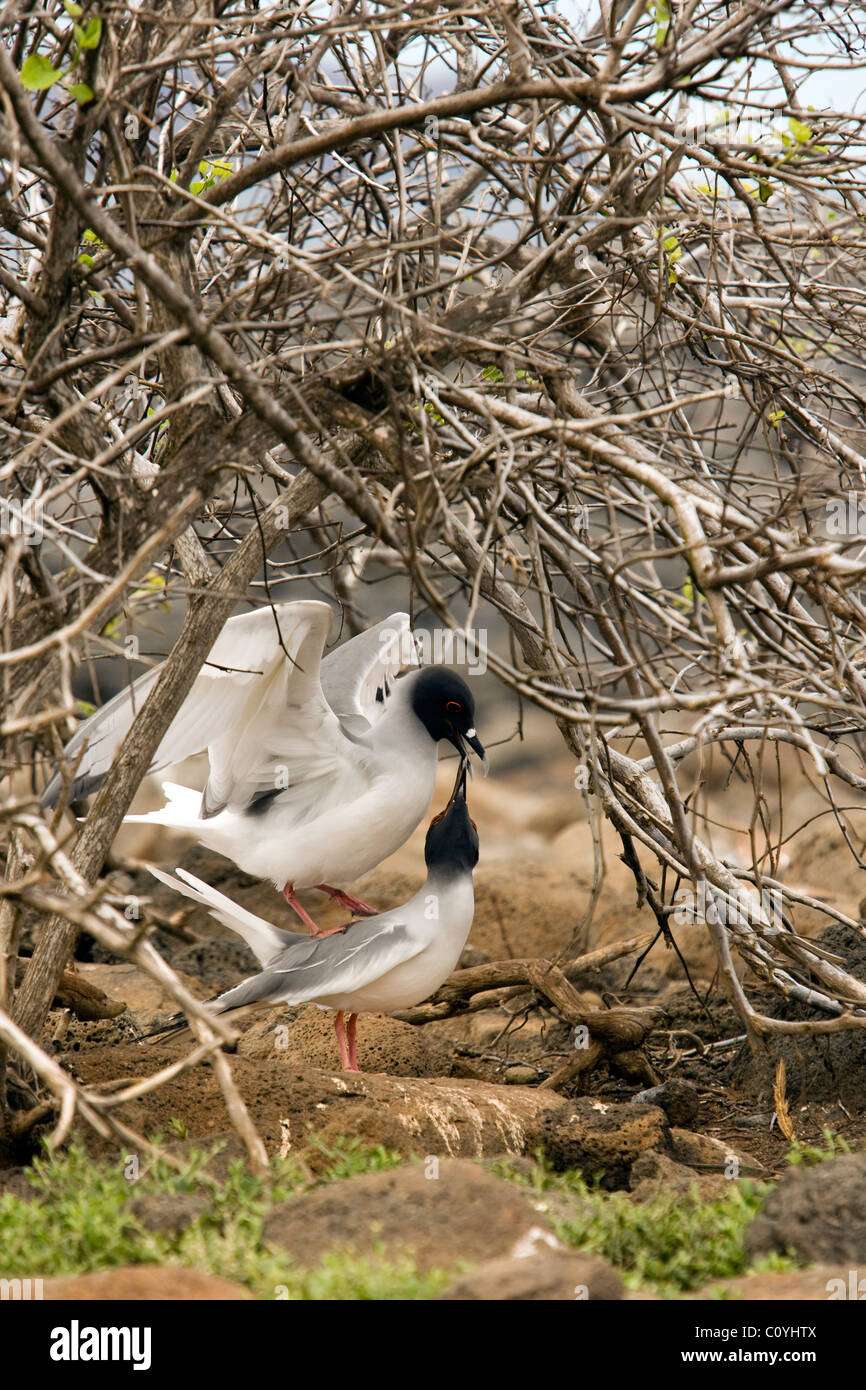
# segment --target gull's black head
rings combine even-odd
[[[486,753],[476,733],[474,699],[464,679],[446,667],[435,666],[422,669],[415,678],[411,698],[413,711],[435,742],[447,738],[464,758],[467,744],[481,758],[486,768]]]
[[[467,761],[462,758],[454,788],[445,810],[434,818],[428,830],[425,845],[425,859],[428,869],[451,870],[456,873],[472,872],[479,859],[479,842],[476,826],[469,816],[466,800],[466,783]]]

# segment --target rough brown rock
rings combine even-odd
[[[195,1300],[234,1301],[254,1298],[250,1290],[209,1273],[178,1266],[167,1267],[138,1265],[70,1276],[46,1278],[43,1283],[43,1298],[52,1301],[178,1301]]]
[[[447,1155],[457,1157],[485,1157],[506,1153],[521,1154],[533,1148],[538,1118],[570,1108],[571,1102],[533,1088],[509,1087],[507,1092],[493,1084],[471,1080],[428,1080],[417,1078],[394,1079],[341,1073],[320,1084],[319,1092],[328,1099],[316,1102],[315,1112],[309,1116],[318,1134],[328,1143],[345,1134],[359,1139],[366,1145],[383,1144],[405,1155]],[[299,1138],[302,1131],[295,1120],[291,1119],[291,1134]]]
[[[109,964],[84,964],[77,967],[85,982],[103,991],[112,999],[125,1002],[130,1011],[151,1013],[155,1011],[177,1009],[175,1002],[162,986],[138,967],[129,963]],[[203,989],[200,981],[179,971],[177,976],[188,990],[197,997],[203,997]]]
[[[695,1170],[675,1161],[663,1153],[649,1151],[640,1154],[632,1165],[630,1177],[630,1187],[634,1201],[643,1204],[663,1195],[677,1195],[688,1196],[696,1191],[701,1199],[708,1200],[723,1195],[729,1184],[722,1174],[699,1174]]]
[[[746,1232],[746,1245],[752,1256],[789,1251],[804,1262],[852,1262],[855,1266],[866,1261],[866,1153],[855,1153],[809,1167],[797,1166],[785,1172]]]
[[[469,1157],[521,1154],[532,1149],[530,1137],[540,1116],[573,1106],[571,1101],[553,1092],[518,1086],[504,1087],[475,1079],[392,1077],[290,1066],[274,1058],[258,1060],[238,1055],[231,1058],[232,1071],[269,1153],[305,1148],[311,1131],[330,1141],[339,1136],[357,1137],[366,1145],[385,1144],[402,1154],[434,1154]],[[169,1133],[173,1120],[182,1120],[199,1147],[224,1134],[228,1125],[225,1102],[211,1068],[199,1066],[123,1107],[122,1119],[140,1133]],[[147,1076],[185,1054],[190,1042],[171,1038],[150,1046],[124,1044],[92,1052],[85,1050],[75,1054],[76,1072],[85,1084],[92,1085],[121,1076]],[[94,1154],[114,1151],[112,1146],[86,1130],[80,1133]]]
[[[10,1195],[22,1200],[33,1201],[37,1195],[36,1191],[29,1183],[22,1168],[11,1168],[0,1171],[0,1195]]]
[[[506,1257],[488,1261],[457,1279],[438,1297],[443,1301],[541,1301],[620,1300],[625,1288],[615,1271],[601,1259],[593,1256],[549,1249],[529,1257],[521,1259]]]
[[[819,1265],[808,1269],[792,1271],[768,1271],[712,1282],[691,1297],[699,1300],[724,1298],[749,1301],[778,1301],[791,1302],[804,1301],[859,1300],[866,1299],[866,1279],[860,1284],[860,1271],[853,1271],[846,1265]]]
[[[468,1160],[432,1159],[394,1170],[345,1179],[278,1204],[264,1221],[263,1241],[286,1251],[300,1266],[318,1265],[328,1251],[347,1247],[363,1254],[379,1248],[392,1255],[409,1252],[421,1268],[455,1268],[462,1262],[477,1262],[557,1244],[527,1190],[491,1174]]]
[[[600,1180],[603,1187],[610,1190],[627,1186],[632,1165],[642,1152],[666,1147],[667,1123],[663,1112],[656,1107],[604,1102],[586,1097],[571,1101],[566,1109],[540,1116],[531,1133],[529,1148],[539,1145],[557,1171],[580,1170],[587,1181]]]
[[[210,1207],[210,1199],[203,1193],[179,1193],[147,1194],[132,1198],[126,1209],[134,1220],[149,1231],[175,1235],[179,1235]]]
[[[715,1171],[734,1181],[738,1177],[763,1175],[766,1171],[761,1163],[753,1157],[736,1150],[728,1143],[724,1143],[709,1136],[674,1127],[670,1132],[670,1155],[677,1162],[702,1172]]]
[[[766,1051],[755,1056],[745,1043],[732,1060],[726,1079],[732,1087],[772,1109],[773,1088],[778,1059],[785,1062],[787,1097],[791,1108],[820,1101],[839,1102],[851,1112],[862,1112],[866,1107],[866,1031],[854,1030],[825,1036],[775,1037],[768,1039]],[[832,923],[816,934],[822,945],[844,960],[846,970],[856,978],[866,982],[866,940],[861,932],[839,923]],[[771,1016],[796,1020],[808,1019],[813,1016],[809,1010],[793,1001],[774,997],[766,999],[765,1008]],[[828,897],[839,905],[842,901],[835,891],[830,895],[826,889],[814,889],[816,897]],[[843,855],[837,854],[832,863],[834,889]],[[845,908],[858,915],[858,895],[854,894],[853,903]],[[843,858],[851,860],[846,849]]]
[[[525,1085],[537,1084],[540,1079],[537,1071],[534,1067],[517,1064],[508,1067],[504,1074],[504,1082],[508,1085]]]
[[[686,1128],[690,1127],[697,1118],[700,1106],[700,1094],[697,1088],[689,1082],[676,1078],[671,1078],[658,1085],[631,1097],[631,1104],[646,1104],[658,1106],[664,1111],[670,1124]]]

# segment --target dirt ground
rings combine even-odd
[[[246,1021],[229,1057],[234,1078],[270,1155],[292,1153],[314,1133],[328,1143],[348,1136],[404,1154],[458,1161],[511,1155],[519,1161],[543,1148],[558,1168],[576,1167],[608,1189],[654,1190],[652,1184],[696,1179],[708,1198],[724,1188],[731,1154],[741,1175],[769,1179],[786,1172],[790,1140],[780,1131],[773,1086],[779,1056],[785,1061],[785,1097],[797,1141],[826,1148],[828,1130],[855,1150],[866,1141],[866,1039],[861,1032],[785,1043],[763,1057],[751,1056],[736,1016],[720,990],[705,928],[690,925],[672,930],[677,949],[659,941],[640,962],[632,955],[573,981],[588,1009],[621,1004],[661,1007],[664,1015],[645,1046],[645,1057],[662,1090],[634,1104],[646,1086],[607,1061],[559,1093],[542,1085],[574,1052],[571,1028],[529,991],[504,1004],[420,1025],[380,1016],[361,1016],[358,1033],[361,1077],[340,1072],[331,1013],[313,1006],[275,1010]],[[594,873],[593,842],[582,798],[569,785],[571,766],[555,748],[545,761],[524,762],[513,748],[504,769],[469,789],[481,842],[475,921],[461,966],[525,957],[558,958],[655,930],[655,918],[637,903],[634,884],[612,832],[603,828],[604,877],[591,921],[586,920]],[[240,873],[227,861],[166,832],[129,828],[115,845],[115,887],[174,922],[151,939],[195,994],[204,999],[237,983],[257,968],[248,948],[206,914],[151,878],[142,861],[184,865],[251,910],[281,925],[295,925],[275,889]],[[89,1024],[52,1013],[47,1033],[59,1061],[87,1086],[110,1087],[145,1077],[185,1056],[191,1046],[189,1033],[147,1040],[143,1036],[168,1018],[174,1006],[140,971],[82,940],[76,969],[128,1008],[116,1018]],[[226,1141],[220,1164],[242,1153],[213,1069],[204,1063],[124,1106],[119,1115],[137,1133],[195,1147]],[[784,863],[785,881],[857,918],[863,893],[859,869],[837,828],[820,819],[788,844]],[[351,888],[379,907],[396,905],[419,888],[423,875],[423,825],[397,855]],[[866,931],[822,923],[811,910],[793,914],[799,927],[845,958],[851,971],[866,981]],[[715,839],[729,857],[744,853],[749,789],[721,789]],[[760,987],[742,971],[755,1006],[778,1016],[799,1017],[796,1007]],[[304,900],[324,928],[344,920],[345,911],[312,892]],[[120,1148],[79,1127],[75,1134],[95,1157],[117,1158]],[[791,803],[805,821],[809,808],[790,767]],[[444,764],[434,805],[446,799],[454,770]]]
[[[586,974],[575,983],[591,1008],[618,1003],[662,1006],[665,1018],[646,1049],[658,1080],[681,1079],[695,1088],[699,1102],[690,1128],[734,1147],[773,1173],[789,1146],[774,1120],[773,1078],[778,1054],[785,1058],[788,1108],[798,1141],[818,1143],[828,1127],[853,1145],[866,1133],[866,1043],[860,1033],[784,1045],[767,1058],[753,1058],[740,1038],[741,1027],[719,988],[705,928],[674,927],[677,952],[660,941],[639,965],[631,957]],[[620,845],[607,827],[603,827],[604,881],[590,926],[584,920],[595,868],[584,799],[572,788],[572,765],[548,739],[544,757],[526,755],[526,745],[508,744],[490,779],[474,779],[469,797],[483,851],[476,875],[476,916],[462,966],[531,955],[549,960],[654,929],[652,914],[637,906],[633,878],[619,858]],[[513,1106],[519,1089],[538,1087],[571,1053],[570,1029],[529,992],[504,1006],[418,1026],[371,1015],[360,1020],[359,1053],[362,1070],[395,1077],[483,1082],[501,1089],[503,1105]],[[166,915],[181,913],[183,938],[158,930],[153,941],[201,998],[229,987],[253,972],[256,963],[244,943],[135,865],[143,859],[185,866],[260,915],[289,926],[290,912],[272,887],[241,874],[230,862],[164,830],[130,826],[117,840],[118,886]],[[311,1006],[269,1014],[246,1025],[231,1066],[269,1150],[278,1147],[288,1113],[316,1126],[331,1107],[304,1096],[303,1074],[331,1077],[339,1067],[330,1014]],[[143,1043],[137,1038],[166,1017],[168,1006],[135,971],[83,941],[79,970],[129,1008],[118,1019],[92,1024],[73,1022],[57,1047],[59,1057],[90,1085],[140,1077],[184,1054],[190,1035]],[[861,873],[836,827],[819,820],[789,844],[784,864],[787,881],[857,917],[862,894]],[[136,1129],[152,1134],[178,1119],[192,1138],[207,1138],[228,1129],[225,1106],[211,1070],[205,1065],[127,1107],[125,1117]],[[404,848],[354,887],[377,906],[393,906],[418,889],[423,873],[423,825]],[[743,851],[751,793],[749,787],[714,785],[710,776],[707,793],[717,806],[714,844],[731,856]],[[821,927],[827,946],[845,956],[854,972],[866,979],[866,936],[834,924]],[[642,1088],[601,1066],[578,1089],[610,1103],[629,1102]],[[807,817],[809,793],[793,760],[785,771],[790,824]],[[305,903],[325,928],[345,919],[345,910],[310,892]],[[750,983],[750,994],[768,1012],[797,1016],[794,1008]],[[358,1116],[358,1100],[351,1124],[374,1139],[388,1127],[381,1115]],[[443,762],[435,801],[445,801],[453,771]],[[815,930],[817,913],[794,914],[803,931]]]

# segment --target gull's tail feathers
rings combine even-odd
[[[176,877],[150,865],[150,872],[161,882],[207,908],[222,924],[242,938],[254,953],[262,966],[267,967],[273,959],[294,944],[310,944],[307,936],[283,930],[252,913],[182,868],[178,868]]]

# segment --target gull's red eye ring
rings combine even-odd
[[[440,812],[431,820],[430,824],[431,828],[441,820],[445,814],[445,812]]]
[[[452,700],[447,701],[445,706],[446,710],[458,713],[462,713],[462,706],[458,701]]]
[[[476,832],[477,834],[477,826],[475,822],[470,817],[470,823],[472,827]]]

